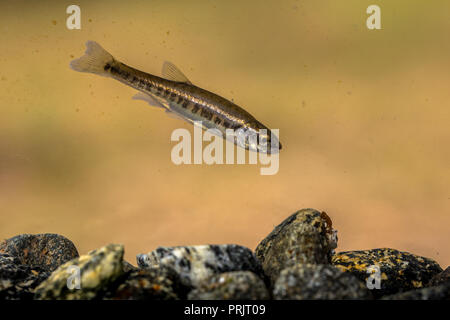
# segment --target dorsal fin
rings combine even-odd
[[[190,84],[192,84],[188,78],[172,63],[167,61],[166,60],[163,64],[162,70],[162,74],[165,79],[178,82],[182,82]]]

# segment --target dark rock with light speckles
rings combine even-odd
[[[263,277],[260,263],[255,257],[250,249],[242,246],[231,244],[226,245],[209,245],[189,246],[167,247],[160,247],[153,251],[147,254],[142,254],[137,256],[137,263],[140,268],[150,268],[159,266],[172,269],[180,276],[181,282],[184,286],[194,288],[202,281],[215,274],[233,271],[251,271]]]
[[[441,285],[416,289],[408,291],[386,296],[382,297],[383,300],[450,300],[450,282],[446,282],[441,284]]]
[[[230,244],[169,247],[161,247],[147,254],[137,255],[138,268],[123,260],[123,246],[111,244],[79,257],[74,244],[64,237],[56,234],[23,234],[0,242],[0,299],[110,299],[150,300],[196,299],[201,300],[222,299],[237,300],[270,299],[362,299],[381,298],[387,300],[450,300],[450,267],[443,271],[437,263],[431,259],[392,249],[378,249],[342,252],[334,255],[337,240],[336,231],[332,229],[332,222],[326,214],[312,209],[304,209],[293,214],[273,230],[257,247],[254,254],[246,247]],[[379,268],[380,289],[368,290],[368,271],[372,265]],[[76,266],[80,272],[80,288],[69,288],[70,279],[76,279]]]
[[[255,251],[256,257],[261,261],[265,274],[271,279],[272,283],[276,280],[283,269],[300,264],[327,264],[331,262],[331,257],[337,245],[337,232],[332,229],[332,224],[331,220],[325,213],[312,209],[303,209],[293,214],[276,227],[257,247]]]
[[[47,280],[43,282],[36,288],[35,295],[35,299],[61,299],[65,300],[80,299],[90,299],[101,298],[110,286],[114,285],[115,281],[123,274],[123,258],[124,250],[122,245],[111,244],[93,251],[67,262],[54,271]],[[76,288],[76,282],[77,268],[79,268],[80,282],[80,289]],[[70,282],[71,288],[68,285],[68,280],[73,280]]]
[[[34,294],[34,288],[48,277],[49,273],[39,267],[33,267],[26,265],[22,265],[18,259],[5,253],[0,253],[0,300],[15,300],[19,299],[24,300],[32,299]]]
[[[187,289],[182,287],[177,274],[171,269],[155,267],[157,268],[130,270],[125,276],[120,279],[118,287],[105,294],[105,299],[124,300],[168,300],[185,299],[187,294]]]
[[[446,282],[450,282],[450,267],[447,267],[445,270],[440,273],[436,274],[430,281],[428,284],[428,286],[436,286],[442,284]]]
[[[135,271],[139,270],[139,269],[128,262],[124,260],[122,264],[123,266],[123,271],[126,272]]]
[[[262,300],[269,299],[270,295],[263,280],[258,276],[252,272],[248,271],[236,271],[234,272],[228,272],[212,276],[204,280],[199,284],[197,289],[192,290],[188,295],[188,299],[195,300]]]
[[[372,292],[376,298],[381,296],[423,287],[430,281],[433,276],[441,272],[441,268],[434,260],[422,257],[409,253],[387,248],[369,250],[341,252],[335,255],[332,260],[333,265],[346,272],[349,272],[365,282],[370,275],[367,270],[371,266],[378,266],[380,271],[380,289],[373,289]]]
[[[17,258],[21,264],[35,267],[39,267],[44,270],[51,272],[61,265],[79,256],[77,250],[72,242],[63,236],[56,234],[22,234],[17,236],[7,239],[0,243],[0,253],[5,253]]]
[[[359,279],[352,275],[344,272],[330,265],[302,264],[285,269],[281,272],[274,285],[273,294],[274,299],[283,300],[326,300],[359,299],[372,299],[373,297],[365,285]]]

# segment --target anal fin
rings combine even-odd
[[[164,100],[142,92],[139,92],[133,96],[132,99],[135,100],[141,100],[147,102],[150,106],[165,109],[165,112],[168,117],[176,119],[185,121],[190,122],[190,120],[184,117],[176,112],[173,111],[168,104],[166,104]]]

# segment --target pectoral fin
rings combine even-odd
[[[155,98],[148,94],[142,93],[143,92],[139,92],[133,96],[132,99],[135,100],[141,100],[145,101],[151,106],[166,109],[167,111],[167,108],[159,101]]]
[[[180,120],[187,121],[187,120],[178,114],[172,111],[168,110],[165,111],[167,112],[164,112],[168,115],[167,116],[171,118]]]
[[[190,122],[190,120],[186,118],[183,117],[177,113],[173,111],[167,106],[165,106],[163,102],[160,101],[156,98],[148,94],[143,93],[139,92],[132,97],[133,100],[141,100],[145,101],[151,106],[165,109],[165,113],[166,113],[168,117],[176,119],[185,121]]]

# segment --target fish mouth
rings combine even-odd
[[[282,149],[282,145],[276,136],[272,133],[269,134],[271,135],[264,137],[266,138],[262,141],[267,141],[267,142],[260,144],[258,144],[257,149],[258,147],[258,152],[270,154],[278,154],[281,149]]]
[[[257,151],[257,152],[269,154],[278,154],[282,147],[281,143],[279,141],[278,143],[278,147],[275,143],[274,145],[270,144],[262,146],[258,146]]]
[[[273,154],[278,154],[282,148],[282,147],[281,143],[278,143],[278,147],[270,148],[268,151],[268,153]]]
[[[251,128],[243,129],[239,129],[235,134],[235,143],[239,146],[243,147],[248,150],[260,153],[273,154],[277,154],[281,150],[282,146],[278,138],[270,129],[265,127],[258,129]]]

